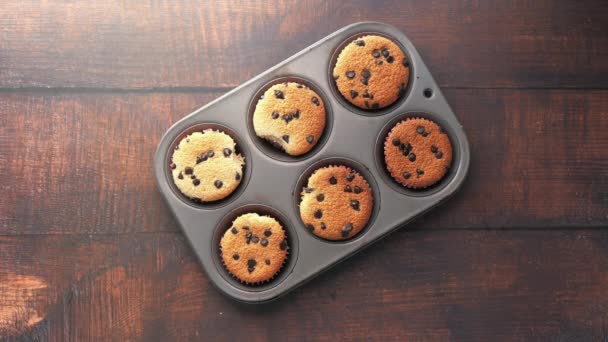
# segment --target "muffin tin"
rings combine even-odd
[[[470,153],[465,133],[413,45],[405,35],[393,27],[382,23],[364,22],[350,25],[328,36],[184,118],[172,126],[161,139],[154,161],[155,174],[159,189],[183,230],[211,282],[225,294],[237,300],[250,303],[259,303],[271,300],[288,292],[441,203],[456,191],[463,183],[469,167]],[[345,44],[364,34],[377,34],[387,37],[399,44],[410,60],[410,78],[406,94],[394,104],[384,109],[368,111],[355,107],[343,99],[337,90],[332,75],[332,69],[338,54]],[[361,173],[369,183],[374,195],[374,206],[372,216],[366,227],[356,236],[344,241],[329,241],[319,238],[307,230],[300,219],[298,207],[301,191],[309,175],[319,167],[338,164],[346,165]],[[184,197],[173,183],[169,166],[173,149],[186,134],[209,128],[220,129],[234,138],[246,162],[242,182],[234,193],[219,202],[197,204]],[[327,110],[327,124],[324,134],[315,148],[303,156],[292,157],[276,149],[256,136],[251,125],[253,111],[261,93],[270,85],[290,80],[301,82],[315,90],[324,100]],[[452,165],[446,176],[437,184],[424,190],[411,190],[405,188],[392,179],[384,164],[383,151],[384,138],[396,123],[408,117],[424,117],[437,122],[449,136],[453,147]],[[278,219],[286,230],[289,247],[289,257],[281,272],[268,283],[256,286],[245,285],[230,276],[221,263],[219,240],[237,216],[247,212],[269,214]]]

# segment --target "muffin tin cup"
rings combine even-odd
[[[381,23],[365,22],[348,26],[330,35],[184,118],[171,127],[161,140],[155,156],[154,167],[158,188],[176,218],[209,279],[221,292],[236,300],[249,303],[262,303],[281,296],[443,202],[462,185],[469,167],[470,153],[465,133],[413,45],[404,34],[392,27]],[[390,38],[401,46],[410,61],[410,78],[405,96],[389,107],[375,111],[360,110],[344,100],[336,90],[331,69],[337,55],[347,41],[366,34],[377,34]],[[173,185],[169,165],[175,143],[188,132],[211,125],[222,128],[235,139],[246,159],[244,178],[237,190],[224,200],[200,205],[190,203]],[[330,241],[319,238],[307,230],[299,216],[299,198],[301,189],[307,178],[316,168],[340,163],[355,169],[365,177],[374,193],[374,209],[367,226],[355,236],[343,241]],[[270,85],[285,80],[301,81],[313,89],[322,97],[328,110],[327,126],[320,142],[315,148],[303,156],[292,158],[263,144],[253,131],[250,122],[252,111],[261,92]],[[450,171],[439,183],[423,190],[411,190],[400,185],[390,176],[384,164],[383,145],[387,132],[398,122],[409,117],[424,117],[437,122],[449,135],[453,149],[453,159]],[[224,269],[219,254],[219,240],[237,214],[255,212],[272,215],[280,221],[287,233],[290,250],[289,256],[282,270],[269,282],[253,286],[240,283]]]

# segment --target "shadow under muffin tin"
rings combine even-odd
[[[348,26],[328,36],[177,122],[164,135],[155,154],[154,168],[158,187],[190,243],[209,279],[223,293],[234,299],[249,303],[262,303],[276,298],[295,288],[446,200],[462,185],[469,167],[470,152],[465,133],[415,48],[405,35],[393,27],[382,23],[364,22]],[[371,34],[380,35],[389,38],[400,46],[410,61],[410,77],[405,95],[389,107],[374,111],[362,110],[345,101],[336,88],[332,73],[337,56],[345,45],[359,37]],[[373,193],[373,211],[367,226],[355,236],[343,241],[330,241],[319,238],[307,230],[299,215],[300,194],[309,176],[317,169],[329,165],[345,165],[357,171],[368,181]],[[231,136],[237,143],[237,151],[245,157],[242,183],[231,195],[217,202],[194,203],[180,193],[171,179],[170,159],[174,147],[188,134],[210,128],[220,130]],[[306,84],[322,97],[327,111],[326,127],[317,145],[305,155],[293,157],[275,148],[254,134],[251,117],[261,93],[273,84],[291,81]],[[441,181],[423,190],[410,190],[397,183],[389,174],[384,163],[383,147],[385,138],[392,127],[399,122],[410,117],[421,117],[437,122],[449,136],[453,150],[453,160],[450,169]],[[255,286],[245,285],[230,276],[222,264],[219,252],[219,240],[237,216],[249,212],[270,215],[278,220],[285,230],[289,247],[289,256],[281,272],[270,282]]]

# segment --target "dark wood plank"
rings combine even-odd
[[[340,28],[354,22],[372,20],[389,23],[404,31],[418,47],[442,87],[567,87],[608,88],[608,1],[434,1],[418,0],[405,3],[395,0],[381,2],[366,0],[351,2],[318,0],[301,2],[261,1],[238,2],[214,1],[199,2],[181,1],[113,2],[33,1],[7,0],[2,3],[0,54],[0,88],[27,87],[150,88],[179,87],[233,87]]]
[[[177,227],[156,190],[152,172],[152,157],[161,135],[174,122],[200,105],[220,95],[220,93],[201,94],[80,94],[70,95],[36,94],[0,94],[0,175],[0,187],[4,194],[0,199],[0,234],[89,233],[175,231]],[[561,227],[599,226],[608,224],[608,121],[604,119],[608,109],[608,91],[571,91],[463,90],[453,89],[445,92],[469,135],[473,158],[469,176],[461,191],[439,210],[413,224],[420,227],[463,228],[512,228],[552,226]]]
[[[418,230],[399,232],[279,300],[262,306],[248,306],[236,303],[220,295],[201,272],[183,238],[177,233],[90,236],[86,235],[44,235],[21,237],[0,237],[0,256],[11,263],[0,263],[0,336],[24,340],[252,340],[337,340],[370,338],[374,340],[458,340],[477,341],[504,340],[605,340],[608,336],[608,236],[608,230],[508,231],[439,231]]]

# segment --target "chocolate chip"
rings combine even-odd
[[[304,87],[303,85],[299,84],[297,84],[296,87],[300,89]]]
[[[249,231],[250,229],[250,227],[248,226],[243,226],[242,229],[245,230]]]
[[[184,171],[185,174],[187,175],[191,175],[193,172],[193,168],[191,167],[186,167]]]
[[[387,58],[386,56],[386,61],[389,63],[393,63],[394,61],[394,57],[392,56],[388,56]]]
[[[361,82],[361,83],[367,86],[368,84],[368,78],[363,77],[362,76],[360,80]]]
[[[307,224],[306,227],[309,231],[313,232],[314,230],[314,225],[310,224]]]
[[[200,184],[200,180],[198,179],[194,179],[192,182],[194,186],[198,186]]]
[[[420,125],[416,127],[416,132],[419,134],[423,134],[425,131],[425,127]]]
[[[271,263],[270,259],[265,259],[265,263],[266,265],[270,265]]]
[[[196,180],[196,176],[193,174],[190,178],[194,180],[195,178]]]
[[[416,159],[416,155],[413,153],[409,153],[407,157],[409,161],[414,162]]]
[[[239,254],[235,253],[234,255],[233,253],[233,259],[235,260],[239,260],[240,257]]]
[[[361,46],[365,46],[365,42],[362,40],[358,40],[354,42],[356,44],[354,45]]]
[[[398,92],[398,96],[401,97],[404,95],[405,95],[406,91],[406,87],[404,83],[402,83],[399,88]]]
[[[283,240],[280,244],[280,249],[283,250],[287,249],[287,244],[286,240]]]
[[[171,163],[170,166],[171,169],[175,169],[176,168],[176,164],[175,163]]]
[[[383,61],[381,60],[377,60],[374,62],[378,65],[382,65],[383,63]]]
[[[201,199],[196,197],[193,197],[191,198],[192,202],[193,202],[197,204],[202,204],[202,200]]]
[[[381,51],[381,52],[384,57],[388,57],[390,55],[389,51],[385,48],[384,47]]]
[[[363,98],[373,98],[373,97],[370,93],[369,95],[368,89],[365,89],[364,93],[362,95]]]
[[[198,164],[207,160],[208,159],[207,154],[203,154],[203,155],[197,157],[196,162]]]
[[[256,264],[257,266],[257,261],[254,259],[249,259],[247,262],[248,268],[248,270],[251,274],[255,268]]]
[[[325,199],[324,194],[318,194],[316,197],[316,198],[318,202],[322,202]]]
[[[266,247],[268,244],[268,240],[266,238],[262,238],[260,242],[260,245],[264,247]]]
[[[254,235],[250,232],[248,232],[245,237],[246,243],[249,244],[250,244],[251,240],[253,236]]]
[[[357,98],[356,97],[359,95],[357,91],[353,90],[350,91],[351,99]]]
[[[356,194],[358,194],[364,191],[358,186],[354,186],[354,190],[352,191]]]
[[[311,188],[305,187],[304,190],[305,193],[311,193],[315,190],[312,188]]]
[[[379,107],[379,103],[373,103],[371,107],[373,109],[378,109]]]
[[[238,233],[238,229],[236,227],[232,227],[231,229],[231,233],[236,234]]]
[[[408,172],[404,172],[403,174],[403,178],[405,179],[409,179],[411,176],[412,175]]]
[[[280,115],[277,111],[274,111],[272,114],[272,118],[274,119],[278,119]]]
[[[399,139],[398,138],[394,138],[392,141],[392,144],[395,146],[399,146],[401,143]]]
[[[324,222],[321,222],[320,224],[320,228],[323,230],[327,229],[326,228],[326,226]]]
[[[364,103],[367,109],[368,108],[369,109],[370,108],[369,103],[366,99],[364,102]]]
[[[286,143],[289,143],[289,135],[283,135],[282,138]]]
[[[362,71],[362,76],[366,78],[370,78],[371,76],[371,72],[368,70],[366,69]]]
[[[207,157],[210,158],[214,156],[215,154],[213,150],[209,150],[207,153]]]
[[[426,132],[422,133],[423,138],[424,137],[427,137],[429,134],[429,132],[424,131]]]
[[[223,185],[223,182],[220,180],[215,180],[214,184],[216,188],[220,189]]]
[[[323,214],[321,210],[319,209],[314,212],[314,217],[318,219],[322,218]]]
[[[408,60],[404,57],[403,61],[402,62],[403,66],[407,68],[408,67],[410,66],[409,60]]]
[[[346,176],[346,180],[350,182],[353,180],[354,180],[355,176],[355,173],[352,172],[350,173]]]
[[[297,110],[293,113],[293,117],[296,119],[299,119],[300,117],[301,112],[298,110]]]
[[[346,73],[346,77],[350,79],[353,79],[356,75],[355,71],[347,71]]]
[[[181,171],[178,175],[178,179],[180,179],[180,180],[184,178],[183,174],[182,173]]]
[[[350,185],[346,185],[344,189],[344,192],[351,193],[353,191]]]
[[[375,59],[376,58],[380,57],[380,52],[377,50],[373,50],[372,55]]]
[[[314,136],[310,135],[306,137],[306,139],[309,144],[312,144],[314,141]]]
[[[420,169],[416,169],[417,178],[418,177],[419,177],[424,174],[424,171]]]
[[[264,235],[267,237],[269,237],[273,234],[272,233],[271,229],[267,229],[264,231]]]
[[[241,179],[241,175],[237,172],[235,175],[235,180],[237,180],[237,181]]]
[[[341,236],[344,238],[348,237],[353,228],[352,224],[348,223],[341,231]]]
[[[312,97],[311,102],[317,106],[321,105],[320,104],[320,102],[318,98],[316,97]]]
[[[284,121],[288,124],[289,122],[293,120],[293,118],[292,114],[284,114],[286,115],[282,115],[284,116],[282,117]]]
[[[435,156],[437,159],[441,159],[443,157],[443,153],[440,151],[438,151],[435,155]]]
[[[284,93],[280,90],[274,90],[275,97],[279,99],[284,99]]]
[[[228,148],[224,148],[223,151],[224,156],[227,157],[231,155],[232,154],[232,150]]]
[[[360,204],[358,200],[351,200],[350,203],[351,208],[352,208],[357,211],[361,210],[360,209]]]
[[[434,145],[431,146],[431,151],[432,153],[436,153],[438,150],[438,148]]]
[[[253,234],[251,241],[254,243],[258,243],[260,240],[258,236],[254,235]]]
[[[400,149],[405,157],[406,156],[411,152],[412,147],[409,143],[405,144],[401,144]]]
[[[338,184],[337,183],[337,179],[333,176],[329,179],[329,183],[332,185]]]

